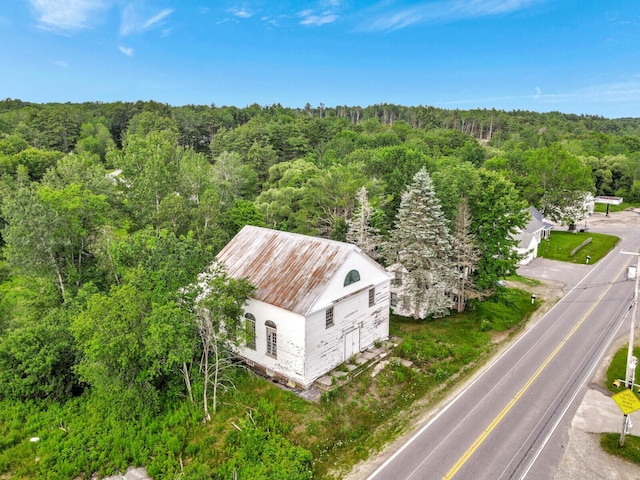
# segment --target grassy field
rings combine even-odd
[[[543,240],[538,247],[538,256],[545,258],[573,263],[587,263],[587,257],[589,257],[589,263],[594,264],[607,254],[618,242],[619,238],[614,236],[588,232],[579,232],[575,233],[564,231],[553,231],[548,240]],[[570,254],[583,243],[586,245],[581,248],[573,255]],[[586,243],[590,237],[592,239],[590,243]]]

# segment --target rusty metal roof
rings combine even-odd
[[[307,314],[335,273],[351,253],[360,251],[355,245],[314,237],[251,226],[245,226],[223,249],[216,257],[226,265],[228,274],[234,278],[247,278],[256,287],[255,298],[259,300],[302,315]]]

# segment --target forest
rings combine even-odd
[[[254,413],[236,418],[223,411],[233,398],[233,385],[248,381],[243,370],[225,373],[225,382],[213,383],[202,363],[211,351],[224,356],[206,335],[193,303],[198,294],[190,288],[224,245],[246,224],[358,243],[387,267],[395,260],[389,251],[407,250],[407,212],[415,211],[410,194],[421,186],[442,215],[423,224],[425,229],[440,229],[465,248],[474,253],[456,267],[471,272],[464,287],[476,303],[495,299],[497,281],[515,273],[514,233],[524,226],[529,205],[561,225],[575,225],[584,193],[621,196],[627,203],[640,203],[640,118],[609,119],[596,116],[520,111],[458,110],[390,105],[287,108],[282,106],[172,106],[151,101],[39,105],[8,98],[0,103],[0,410],[0,451],[15,447],[27,458],[36,447],[40,463],[30,464],[0,455],[0,476],[10,471],[17,478],[74,478],[144,464],[155,478],[234,478],[275,478],[312,479],[318,454],[296,444],[290,425],[276,412],[267,395],[248,407]],[[219,321],[228,325],[239,317],[252,286],[215,271],[207,284],[216,294],[207,306],[223,313]],[[24,435],[48,430],[49,446],[30,445]],[[431,321],[457,308],[449,302],[426,314]],[[210,432],[202,425],[216,415],[224,418],[219,431]],[[83,427],[69,426],[69,411],[82,412]],[[352,233],[357,222],[366,223],[368,238],[358,238]],[[259,457],[267,444],[271,459]],[[228,356],[224,368],[235,365]]]

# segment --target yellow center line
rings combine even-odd
[[[485,429],[481,435],[477,438],[469,448],[446,474],[442,480],[451,480],[473,454],[513,407],[557,354],[584,322],[599,303],[612,287],[615,284],[612,282],[606,290],[601,294],[593,305],[588,310],[581,319],[571,330],[562,341],[545,360],[534,374],[513,398]]]

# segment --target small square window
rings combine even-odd
[[[326,328],[328,328],[334,325],[334,312],[333,307],[331,307],[326,310],[325,327]]]
[[[371,288],[369,291],[369,307],[371,307],[375,305],[375,288]]]

